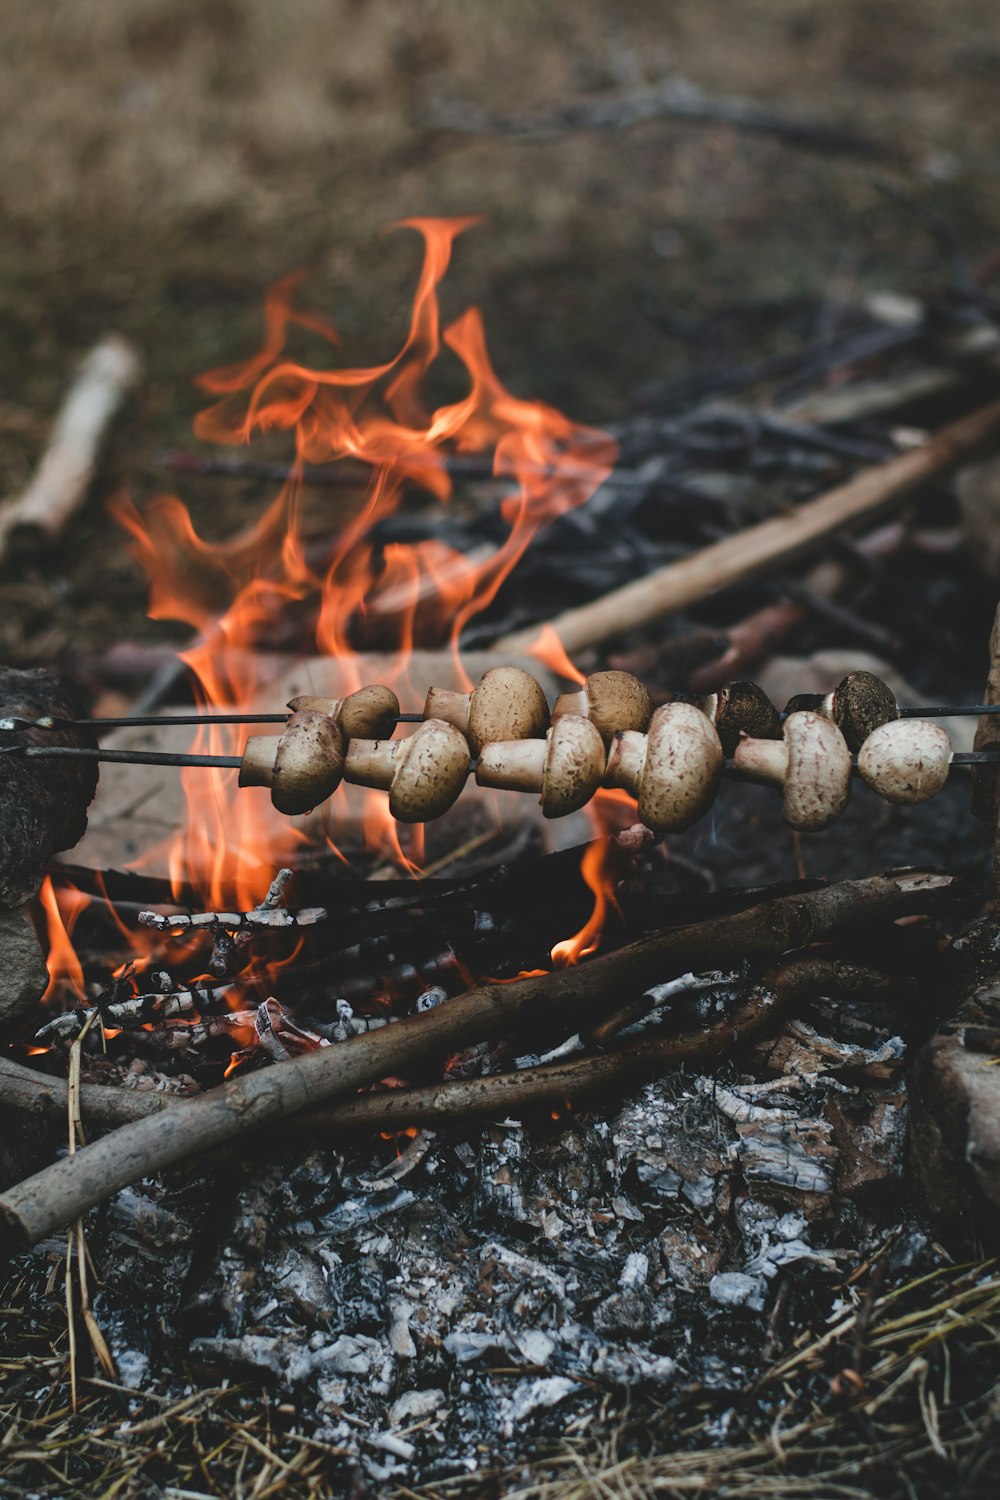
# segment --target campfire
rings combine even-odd
[[[0,1235],[37,1343],[50,1336],[57,1279],[66,1344],[55,1353],[74,1413],[114,1395],[122,1410],[96,1427],[124,1448],[226,1392],[227,1416],[273,1456],[276,1476],[328,1472],[359,1493],[501,1489],[512,1472],[536,1495],[586,1439],[608,1452],[619,1427],[649,1489],[684,1489],[687,1460],[742,1440],[763,1467],[783,1422],[802,1438],[853,1413],[855,1470],[882,1463],[856,1435],[914,1430],[957,1452],[989,1397],[980,1351],[995,1336],[996,1274],[960,1256],[995,1242],[1000,1191],[1000,1017],[996,1012],[997,892],[987,901],[1000,760],[1000,622],[986,651],[982,585],[966,625],[953,617],[972,568],[955,528],[995,487],[1000,408],[974,389],[921,431],[894,419],[897,369],[929,338],[929,317],[871,353],[878,320],[831,347],[798,406],[692,397],[603,433],[509,391],[494,369],[476,308],[442,326],[439,291],[467,220],[412,219],[423,252],[407,331],[392,359],[351,367],[335,327],[291,276],[268,296],[261,347],[245,361],[206,374],[196,436],[233,454],[163,454],[163,465],[202,484],[282,482],[236,537],[210,541],[179,498],[114,502],[114,517],[149,582],[149,616],[190,631],[185,649],[142,660],[130,702],[44,671],[0,670],[0,948],[7,970],[0,1090],[15,1139],[0,1200]],[[115,344],[83,368],[38,481],[6,527],[58,525],[84,495],[103,429],[139,367]],[[642,1431],[655,1417],[676,1428],[668,1465]],[[956,1318],[946,1331],[919,1299],[928,1279]],[[221,1484],[222,1464],[193,1434],[202,1483]],[[932,563],[953,573],[921,600]]]

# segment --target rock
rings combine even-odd
[[[928,1042],[917,1059],[912,1087],[913,1103],[911,1169],[928,1211],[948,1239],[965,1243],[975,1240],[1000,1247],[1000,1070],[993,1055],[972,1050],[965,1043],[965,1029],[1000,1030],[1000,979],[974,990],[943,1029]]]
[[[82,838],[87,826],[87,810],[96,790],[98,777],[98,762],[88,759],[27,759],[15,754],[0,755],[0,907],[17,907],[37,893],[47,861],[57,852],[71,848]],[[0,666],[0,717],[35,719],[46,715],[64,718],[79,718],[84,707],[72,683],[42,671],[20,671]],[[31,745],[86,746],[95,744],[92,734],[77,730],[29,730],[20,732],[0,731],[0,747],[18,744]]]
[[[0,972],[4,976],[0,988],[0,1024],[7,1025],[20,1019],[37,1005],[48,984],[48,975],[44,956],[36,929],[32,920],[29,904],[0,910]]]

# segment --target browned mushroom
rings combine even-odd
[[[840,729],[828,718],[811,711],[796,711],[785,720],[782,740],[743,739],[734,750],[733,763],[736,768],[758,779],[783,788],[783,817],[792,827],[801,831],[814,831],[829,827],[843,812],[849,799],[852,769],[851,755]]]
[[[324,713],[305,710],[291,714],[282,736],[256,736],[247,741],[239,774],[239,786],[267,786],[271,788],[271,800],[277,810],[290,817],[305,813],[333,794],[342,779],[346,746],[345,736],[333,719]]]
[[[830,694],[801,694],[791,699],[786,707],[786,715],[807,710],[831,719],[841,731],[849,749],[856,754],[868,736],[880,726],[898,719],[899,709],[893,692],[883,680],[871,672],[860,670],[848,674]]]
[[[858,770],[865,782],[890,803],[902,805],[916,805],[933,797],[944,785],[948,777],[953,752],[949,736],[941,726],[924,720],[900,719],[880,725],[867,737],[858,754]]]
[[[354,739],[348,745],[343,778],[353,784],[389,790],[389,810],[396,820],[408,823],[424,822],[442,815],[452,806],[464,786],[470,767],[469,745],[461,732],[452,725],[440,719],[427,719],[411,735],[401,740]]]
[[[758,684],[748,681],[735,681],[724,685],[717,692],[691,699],[714,723],[726,755],[732,755],[741,737],[768,739],[777,738],[781,732],[781,717],[768,696]]]
[[[653,703],[645,686],[630,673],[617,670],[594,672],[586,678],[580,689],[562,694],[557,698],[552,713],[553,721],[568,713],[580,714],[590,719],[601,735],[605,746],[609,746],[616,732],[626,730],[645,731],[653,711]]]
[[[659,838],[690,827],[703,816],[715,798],[724,765],[724,752],[714,725],[702,711],[691,703],[671,703],[658,708],[651,718],[647,734],[626,730],[615,737],[608,759],[604,785],[624,789],[637,798],[640,821]]]
[[[550,722],[548,705],[540,685],[530,674],[517,667],[499,667],[488,670],[472,693],[461,693],[445,689],[430,688],[424,706],[425,718],[437,718],[452,724],[466,735],[476,754],[487,743],[538,737],[543,736]]]
[[[477,783],[485,787],[539,792],[543,815],[548,818],[564,816],[583,807],[600,787],[605,768],[605,750],[600,734],[590,720],[579,714],[565,713],[555,720],[545,739],[512,740],[484,744],[480,752],[476,770]]]
[[[347,738],[385,738],[392,735],[401,710],[396,694],[387,686],[375,684],[361,688],[346,696],[334,699],[301,694],[289,701],[288,707],[294,711],[308,710],[322,713],[332,718],[339,726]]]

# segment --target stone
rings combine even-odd
[[[913,1110],[911,1168],[917,1190],[944,1238],[965,1244],[976,1240],[995,1249],[1000,1246],[1000,1070],[995,1055],[971,1049],[965,1042],[966,1030],[1000,1031],[1000,980],[993,980],[972,992],[945,1026],[925,1046],[917,1059],[912,1086]]]
[[[31,914],[31,902],[20,906],[0,909],[0,973],[3,977],[0,986],[0,1024],[7,1025],[17,1021],[36,1007],[48,984],[45,958]]]
[[[55,853],[71,848],[82,838],[87,826],[87,810],[97,788],[98,766],[94,759],[28,759],[18,754],[0,754],[0,907],[17,907],[37,894],[48,861]],[[80,718],[84,705],[72,683],[43,671],[20,671],[0,666],[0,718],[12,717],[33,720],[47,715],[65,719]],[[94,747],[92,732],[71,729],[41,730],[0,731],[0,747],[31,746]]]

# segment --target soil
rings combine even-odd
[[[98,335],[115,327],[143,350],[148,376],[117,433],[88,510],[45,555],[18,556],[1,571],[0,658],[32,666],[127,638],[164,638],[170,628],[145,622],[144,585],[103,505],[122,488],[140,503],[175,484],[156,461],[162,448],[193,445],[189,425],[201,402],[193,377],[255,348],[265,288],[295,266],[309,268],[309,293],[342,327],[347,354],[365,358],[393,347],[404,320],[419,254],[414,237],[383,232],[406,214],[482,212],[486,222],[461,244],[445,292],[446,311],[481,303],[497,368],[516,392],[562,405],[572,417],[603,422],[628,409],[643,383],[812,338],[836,321],[835,304],[877,287],[919,292],[948,275],[952,265],[926,219],[935,215],[973,262],[993,249],[1000,213],[994,77],[1000,40],[989,0],[824,6],[813,0],[751,0],[738,8],[681,0],[667,8],[642,0],[626,8],[591,0],[558,11],[523,0],[460,7],[454,0],[292,1],[175,0],[59,0],[43,9],[8,5],[0,18],[0,170],[4,231],[0,248],[0,492],[15,492],[30,472],[74,363]],[[623,129],[557,131],[543,139],[453,134],[432,123],[445,106],[465,105],[511,120],[644,89],[674,73],[715,97],[743,97],[776,114],[821,121],[872,140],[864,154],[821,153],[722,125],[663,120]],[[185,478],[180,491],[209,535],[229,535],[269,497],[265,486]]]

